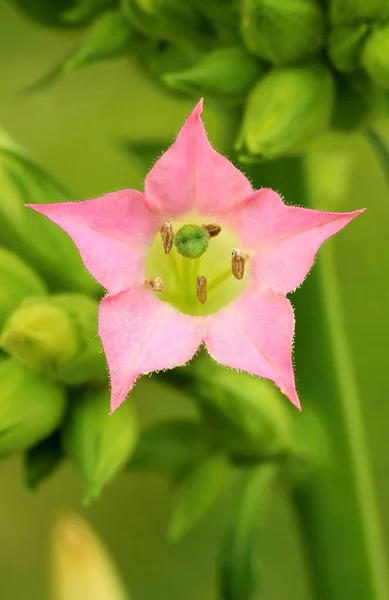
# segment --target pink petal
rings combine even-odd
[[[114,294],[142,281],[143,275],[144,249],[154,234],[159,225],[158,217],[149,210],[144,200],[144,195],[134,190],[123,190],[104,195],[98,198],[81,202],[71,202],[28,206],[45,215],[65,230],[77,246],[86,267],[100,284]]]
[[[223,214],[252,193],[252,188],[246,177],[227,159],[214,150],[209,143],[201,118],[203,104],[201,99],[181,129],[174,144],[165,152],[150,171],[145,182],[145,191],[148,204],[155,210],[159,210],[167,216],[172,216],[190,211],[196,208],[203,216]]]
[[[191,359],[201,343],[201,333],[197,327],[196,320],[179,312],[166,303],[153,296],[152,292],[144,288],[134,289],[112,296],[108,296],[101,301],[99,316],[99,332],[103,345],[109,368],[111,383],[111,410],[113,411],[123,402],[139,375],[162,369],[168,369],[185,363]]]
[[[248,198],[236,213],[232,225],[244,244],[243,251],[254,251],[250,265],[255,279],[262,290],[269,289],[281,293],[288,293],[300,285],[312,267],[318,250],[324,242],[364,211],[360,210],[349,213],[326,212],[285,205],[277,193],[269,189],[261,189]]]
[[[204,340],[211,356],[221,364],[262,377],[273,380],[294,405],[301,408],[295,386],[292,359],[291,354],[294,329],[294,319],[293,310],[289,301],[283,296],[270,292],[263,294],[257,291],[252,291],[246,293],[221,311],[208,317],[206,323],[207,331]]]

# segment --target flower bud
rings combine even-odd
[[[114,58],[125,55],[129,52],[134,42],[136,35],[131,23],[124,16],[120,10],[110,10],[105,12],[95,20],[88,30],[84,39],[79,48],[67,59],[62,68],[63,72],[70,72],[95,62]]]
[[[25,263],[14,253],[4,248],[0,247],[0,329],[5,321],[19,302],[26,296],[41,295],[46,292],[45,285],[42,279]]]
[[[346,24],[372,20],[381,20],[389,15],[389,5],[387,0],[329,0],[331,21],[335,24]]]
[[[124,14],[137,29],[148,37],[174,42],[185,45],[203,46],[207,46],[209,42],[209,36],[205,33],[204,22],[202,16],[192,2],[184,2],[181,0],[122,0],[122,9]]]
[[[28,370],[12,359],[1,359],[0,364],[0,455],[6,455],[25,450],[32,446],[37,442],[51,434],[60,425],[65,409],[65,391],[58,385],[39,374]]]
[[[51,591],[50,596],[51,600],[129,600],[111,559],[103,545],[91,528],[81,517],[74,515],[61,516],[55,525],[53,532],[51,562]]]
[[[360,60],[363,47],[371,29],[370,24],[360,23],[355,25],[341,26],[336,28],[330,33],[329,40],[329,45],[328,49],[331,60],[338,71],[345,72],[350,72],[357,71],[360,67]]]
[[[324,46],[325,32],[325,21],[323,12],[317,0],[243,0],[242,12],[241,31],[246,46],[252,53],[277,65],[284,65],[294,63],[314,56]]]
[[[102,381],[106,380],[106,365],[100,342],[96,334],[97,312],[97,303],[88,297],[78,294],[67,294],[24,299],[5,324],[0,340],[1,347],[12,356],[26,366],[46,374],[59,381],[71,385],[77,385],[89,382]]]
[[[224,370],[207,358],[197,360],[191,368],[194,376],[191,385],[199,402],[207,424],[211,429],[212,437],[218,439],[221,446],[228,449],[233,456],[249,459],[282,453],[290,450],[291,442],[291,428],[289,411],[294,411],[285,403],[277,390],[270,382],[242,373]]]
[[[204,95],[232,103],[243,102],[251,89],[262,73],[263,69],[260,63],[251,56],[239,48],[224,48],[213,52],[188,69],[181,71],[166,74],[161,78],[170,87],[197,97]]]
[[[81,291],[95,294],[100,288],[86,270],[76,249],[66,233],[36,212],[26,208],[24,204],[66,201],[71,195],[66,191],[46,173],[24,155],[0,129],[0,243],[15,251],[48,280],[53,287]]]
[[[105,484],[121,471],[128,461],[136,442],[138,431],[137,419],[132,403],[128,401],[122,404],[113,414],[109,415],[109,393],[105,390],[88,390],[82,397],[73,403],[65,429],[65,444],[68,452],[80,472],[84,486],[86,503],[98,496]]]
[[[273,70],[263,77],[252,91],[248,99],[240,135],[237,144],[237,149],[241,151],[242,160],[251,160],[255,157],[271,159],[287,155],[295,155],[302,151],[312,139],[326,128],[330,120],[334,98],[334,85],[330,70],[318,65],[306,66]]]
[[[389,88],[389,24],[373,31],[365,44],[362,55],[362,63],[366,71],[374,82],[380,86],[388,90]]]

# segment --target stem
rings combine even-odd
[[[381,134],[374,128],[371,126],[366,129],[366,134],[383,168],[383,171],[386,178],[388,185],[389,183],[389,146],[386,142]]]
[[[304,284],[292,297],[296,313],[296,334],[295,359],[300,395],[305,406],[313,407],[329,440],[330,456],[308,478],[296,485],[293,496],[305,545],[315,598],[326,600],[384,600],[388,598],[384,559],[385,554],[382,545],[368,460],[357,385],[346,340],[337,280],[331,246],[323,251],[317,265]],[[251,174],[255,187],[269,185],[283,192],[289,203],[301,204],[305,194],[302,165],[296,161],[282,161],[278,179],[276,162],[268,170],[266,165],[255,167]],[[289,191],[289,179],[293,187]]]

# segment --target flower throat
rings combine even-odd
[[[145,282],[158,297],[184,313],[195,316],[204,316],[216,312],[240,295],[247,285],[248,255],[239,250],[239,241],[229,230],[216,223],[204,223],[194,216],[185,221],[163,222],[159,233],[155,236],[147,257]]]

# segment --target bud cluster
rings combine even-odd
[[[86,66],[91,62],[110,59],[120,55],[133,55],[154,80],[177,93],[198,98],[202,96],[228,106],[243,106],[242,119],[236,147],[240,160],[248,162],[299,154],[304,151],[312,139],[330,127],[348,129],[366,126],[373,120],[386,117],[389,110],[389,5],[387,0],[280,0],[187,0],[113,0],[109,2],[102,0],[87,15],[83,0],[77,0],[73,10],[60,12],[53,8],[52,25],[58,27],[87,26],[83,42],[55,73],[63,73]],[[45,2],[37,0],[34,10],[27,8],[24,0],[13,0],[37,20],[42,20]]]

